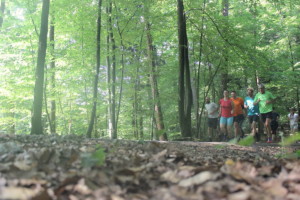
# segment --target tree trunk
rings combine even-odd
[[[184,11],[183,0],[177,0],[178,8],[177,6],[178,20],[178,24],[179,56],[179,83],[178,81],[179,87],[179,117],[182,137],[192,137],[191,122],[191,118],[192,98],[192,94],[189,63],[188,48],[188,40],[186,30],[186,20]]]
[[[51,76],[50,80],[51,82],[51,86],[52,96],[53,100],[51,100],[51,105],[50,122],[50,130],[51,134],[57,133],[56,132],[56,102],[54,98],[55,96],[55,90],[56,86],[55,79],[55,53],[54,55],[55,48],[54,39],[55,35],[54,16],[53,14],[52,19],[50,25],[50,36],[49,34],[50,39],[50,43],[51,51],[50,50],[51,56],[50,70]]]
[[[228,84],[229,80],[228,75],[228,52],[226,48],[226,46],[224,46],[223,53],[224,60],[224,64],[222,69],[221,78],[221,88],[220,95],[222,98],[223,94],[223,91],[228,89]],[[222,13],[225,18],[225,22],[228,23],[229,7],[229,0],[222,0]],[[223,31],[224,33],[225,38],[227,39],[227,29],[229,27],[226,27],[226,29]]]
[[[0,30],[2,28],[4,16],[5,6],[5,0],[1,0],[0,11]]]
[[[112,46],[111,52],[112,54],[112,65],[107,67],[112,67],[111,70],[111,84],[108,86],[111,87],[111,97],[110,108],[111,114],[110,112],[111,131],[111,139],[117,139],[116,124],[116,59],[115,52],[116,48],[114,36],[112,27],[113,27],[111,15],[112,15],[112,3],[113,2],[109,1],[109,6],[107,9],[108,18],[109,34],[109,42]]]
[[[133,126],[134,134],[135,138],[138,138],[139,134],[140,126],[139,128],[138,120],[138,116],[143,114],[140,111],[140,106],[141,101],[140,94],[140,81],[139,70],[139,66],[138,64],[136,71],[134,86],[134,91],[135,89],[133,100]]]
[[[33,114],[31,122],[32,125],[31,130],[31,134],[43,134],[42,119],[43,94],[44,78],[44,73],[45,61],[47,45],[48,22],[50,4],[50,0],[43,0],[42,12],[41,21],[41,25],[39,39],[38,58],[37,60],[36,75],[34,92],[33,113]]]
[[[149,12],[148,9],[148,5],[146,5],[145,8],[145,26],[147,38],[148,52],[147,50],[148,56],[148,60],[151,68],[150,73],[150,81],[152,94],[152,98],[154,102],[154,110],[155,114],[156,124],[157,131],[159,135],[159,140],[163,141],[167,139],[167,135],[165,131],[165,128],[163,119],[163,115],[161,106],[160,99],[159,91],[157,81],[157,74],[155,58],[155,51],[153,45],[151,31],[150,22],[149,24],[148,17]]]
[[[107,111],[107,118],[108,132],[111,137],[112,135],[112,123],[111,119],[112,107],[112,100],[111,83],[111,68],[110,53],[109,55],[110,49],[110,38],[109,31],[107,28],[107,39],[106,37],[107,44],[107,55],[106,59],[107,65],[107,86],[108,98],[107,102],[108,106]]]
[[[204,13],[201,19],[201,31],[199,41],[200,45],[199,54],[199,62],[197,71],[196,84],[196,100],[195,104],[196,116],[197,137],[199,138],[201,134],[201,126],[200,111],[199,107],[200,87],[200,78],[201,72],[200,74],[202,59],[203,46],[204,28],[204,19],[205,21]],[[203,5],[203,9],[205,12],[206,4],[206,0],[204,0]]]
[[[100,49],[101,23],[101,8],[102,0],[99,0],[98,5],[98,9],[97,28],[97,33],[96,40],[97,44],[96,55],[97,64],[96,65],[96,72],[94,80],[93,95],[93,106],[92,110],[91,115],[89,126],[86,134],[88,138],[91,138],[94,125],[95,121],[97,105],[98,91],[97,93],[98,87],[99,76],[100,66]]]

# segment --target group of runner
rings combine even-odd
[[[274,139],[274,136],[272,139],[272,132],[275,136],[278,125],[277,121],[279,117],[278,113],[273,111],[273,104],[276,98],[272,93],[266,90],[264,84],[258,84],[258,93],[254,96],[254,88],[247,88],[247,96],[244,101],[244,99],[240,97],[237,97],[236,91],[231,91],[231,97],[229,97],[229,91],[225,90],[223,93],[223,98],[219,102],[219,106],[215,103],[210,101],[210,97],[206,98],[206,105],[205,105],[208,115],[208,130],[209,140],[211,141],[213,130],[217,128],[219,120],[220,127],[219,140],[222,141],[227,141],[234,138],[239,141],[244,136],[244,132],[242,128],[242,124],[245,118],[245,115],[247,115],[251,129],[251,134],[255,139],[257,141],[261,140],[259,134],[257,131],[257,125],[261,115],[261,119],[263,122],[265,127],[267,138],[267,143],[271,143]],[[291,129],[294,133],[298,128],[298,114],[295,113],[295,109],[288,116],[290,120]],[[232,134],[232,126],[234,130]]]

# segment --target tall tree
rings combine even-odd
[[[203,3],[203,14],[201,18],[201,25],[199,41],[200,45],[199,54],[199,63],[197,68],[196,81],[196,92],[195,96],[196,98],[195,107],[196,125],[197,131],[197,135],[198,139],[200,137],[201,127],[201,116],[202,112],[200,112],[199,100],[200,94],[200,78],[201,72],[200,74],[201,68],[202,59],[203,51],[203,44],[204,32],[204,28],[205,24],[204,23],[205,17],[204,13],[206,8],[206,0],[204,0]],[[211,65],[208,66],[211,68]]]
[[[222,52],[224,60],[223,67],[222,66],[221,81],[221,91],[220,96],[224,95],[223,94],[223,91],[228,89],[228,83],[229,79],[228,74],[228,58],[229,60],[228,50],[226,47],[226,42],[225,40],[225,44]],[[222,13],[225,18],[225,23],[226,25],[224,31],[223,29],[223,34],[225,38],[226,41],[227,39],[227,33],[228,23],[229,5],[229,0],[222,0]]]
[[[152,94],[152,96],[154,103],[154,111],[155,115],[156,125],[157,132],[159,136],[159,140],[167,140],[167,135],[165,131],[165,127],[164,123],[162,110],[161,106],[159,90],[157,80],[157,73],[156,51],[153,45],[153,41],[151,33],[151,26],[149,20],[149,1],[144,1],[145,3],[145,29],[146,29],[148,52],[147,50],[149,64],[150,66],[150,82]]]
[[[160,97],[157,80],[157,74],[155,56],[156,52],[153,46],[152,41],[152,36],[150,30],[151,30],[150,25],[150,24],[146,19],[146,24],[145,22],[147,33],[148,55],[148,59],[151,67],[150,76],[150,82],[151,86],[152,96],[154,103],[154,110],[156,123],[156,127],[159,137],[160,140],[167,140],[167,136],[165,131],[165,127],[163,119],[163,115],[160,101]]]
[[[111,0],[108,3],[107,11],[108,17],[108,37],[107,41],[108,51],[108,60],[107,64],[108,72],[107,77],[108,81],[109,93],[109,123],[110,135],[112,139],[116,139],[117,138],[116,117],[116,56],[115,54],[116,50],[115,37],[114,39],[112,16],[112,4]],[[110,61],[110,53],[112,56],[111,63]]]
[[[94,125],[96,117],[97,104],[98,100],[98,84],[99,80],[100,64],[100,55],[101,35],[101,10],[102,0],[99,0],[98,3],[98,11],[97,24],[97,28],[96,45],[97,43],[96,52],[96,68],[94,80],[93,91],[93,105],[90,120],[89,126],[86,134],[88,138],[91,138]]]
[[[51,88],[52,94],[53,96],[55,93],[56,84],[55,81],[55,45],[54,41],[55,43],[54,37],[55,39],[55,27],[54,23],[55,19],[54,13],[52,13],[52,18],[50,24],[50,32],[49,39],[50,37],[50,42],[51,52],[50,50],[51,56],[51,64],[50,62],[51,76],[50,80],[51,82]],[[56,133],[56,101],[52,96],[51,105],[50,123],[50,132],[53,133],[51,134]]]
[[[44,73],[45,63],[47,44],[48,22],[50,4],[50,0],[43,0],[42,12],[41,17],[41,24],[39,38],[39,43],[38,54],[36,70],[36,74],[34,92],[33,113],[32,118],[31,125],[32,123],[31,130],[31,134],[43,134],[42,115],[43,98],[44,80]]]
[[[179,54],[178,53],[179,65],[179,82],[178,80],[179,88],[179,116],[181,131],[182,136],[187,137],[192,137],[191,120],[192,98],[191,80],[190,75],[189,57],[188,52],[188,42],[186,26],[186,16],[184,10],[183,0],[177,0],[177,4],[178,26],[178,38],[179,44],[178,48]]]
[[[1,0],[0,11],[0,30],[2,27],[3,22],[5,7],[5,0]]]

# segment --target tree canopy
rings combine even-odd
[[[53,40],[48,36],[47,50],[44,69],[42,124],[45,134],[50,133],[51,120],[55,120],[55,132],[59,134],[86,134],[90,122],[93,105],[97,103],[92,137],[114,137],[132,139],[156,139],[165,134],[171,139],[182,136],[180,124],[179,99],[179,76],[180,45],[178,45],[178,9],[177,2],[172,0],[123,1],[103,0],[99,11],[98,1],[92,0],[50,0],[49,24],[55,32]],[[263,83],[278,99],[276,106],[277,111],[285,115],[290,107],[295,107],[299,110],[300,56],[300,29],[299,25],[300,9],[300,2],[296,0],[281,1],[275,0],[228,0],[228,16],[223,15],[224,1],[215,0],[183,1],[187,41],[185,48],[188,54],[192,93],[191,136],[202,138],[206,132],[202,113],[205,97],[210,96],[217,103],[222,91],[223,76],[226,71],[228,89],[237,91],[239,96],[246,97],[246,88],[250,86],[255,88],[258,80]],[[37,64],[43,0],[21,0],[9,1],[1,0],[0,17],[0,109],[0,131],[6,133],[30,133],[30,120],[33,113],[34,87],[36,79],[35,70]],[[101,18],[101,37],[97,37],[97,21],[100,12]],[[160,121],[156,119],[161,111],[163,115],[163,128],[159,128]],[[97,96],[93,95],[95,75],[99,78],[96,90]],[[97,57],[97,38],[101,45],[100,55]],[[51,108],[55,110],[55,118],[51,117]],[[99,74],[96,68],[99,57]],[[149,46],[153,47],[149,55]],[[146,39],[151,36],[151,43]],[[56,103],[54,109],[51,101]],[[55,60],[55,68],[51,65]]]

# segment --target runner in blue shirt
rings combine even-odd
[[[259,133],[256,130],[257,124],[259,120],[259,109],[258,105],[254,105],[254,92],[253,88],[248,88],[247,91],[248,96],[246,97],[244,102],[244,106],[247,110],[247,114],[249,122],[250,123],[252,136],[256,138],[254,139],[257,141],[261,140],[260,139]]]

